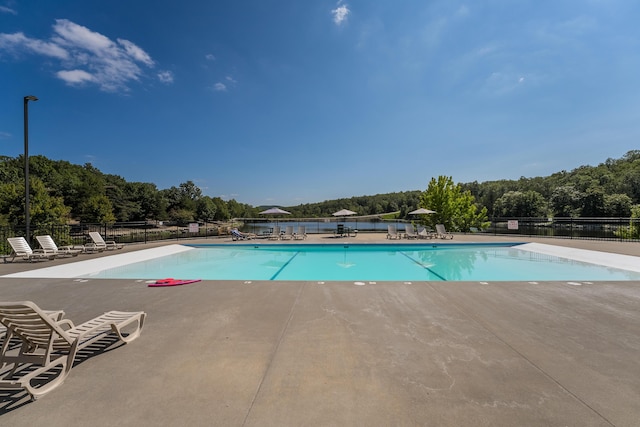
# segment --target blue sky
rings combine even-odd
[[[153,182],[162,190],[191,179],[207,194],[254,205],[293,205],[353,196],[426,189],[431,177],[452,176],[456,183],[541,176],[583,165],[595,165],[640,147],[640,2],[629,0],[385,0],[351,0],[105,1],[0,0],[0,154],[14,157],[23,153],[23,96],[36,95],[40,101],[29,103],[29,152],[82,165],[88,161],[105,173],[120,175],[129,181]]]

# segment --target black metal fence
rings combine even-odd
[[[492,218],[489,227],[482,230],[474,230],[473,232],[496,235],[515,235],[537,237],[554,237],[559,238],[640,241],[640,218],[528,218]],[[304,225],[307,233],[331,233],[336,229],[337,223],[341,223],[360,232],[387,232],[388,224],[396,224],[398,231],[403,231],[405,223],[416,223],[419,227],[419,221],[403,220],[383,220],[376,218],[343,217],[339,218],[291,218],[285,217],[268,219],[262,218],[250,218],[242,219],[244,225],[242,231],[259,234],[266,230],[270,230],[275,224],[285,227],[289,225],[296,227]]]
[[[403,230],[404,224],[413,221],[397,220],[384,220],[373,218],[345,217],[347,218],[252,218],[238,219],[232,223],[204,223],[185,225],[170,224],[159,222],[135,222],[100,224],[91,224],[87,223],[67,225],[31,226],[32,237],[28,241],[34,246],[35,235],[50,235],[58,245],[82,245],[90,242],[89,232],[97,231],[107,240],[114,240],[119,243],[145,243],[164,240],[175,240],[199,238],[209,238],[228,235],[231,227],[236,226],[243,231],[260,234],[271,229],[275,224],[284,227],[290,225],[296,227],[304,225],[308,234],[332,233],[339,223],[362,232],[373,233],[386,233],[388,224],[396,224],[399,232]],[[640,241],[640,218],[493,218],[488,229],[473,231],[485,234],[578,239],[631,241]],[[0,227],[0,254],[7,254],[11,251],[6,238],[25,235],[25,227]]]
[[[494,218],[491,222],[491,226],[483,232],[499,235],[515,235],[537,237],[548,237],[578,239],[631,241],[640,241],[640,218]]]
[[[185,226],[174,224],[164,224],[160,222],[143,222],[107,223],[100,224],[92,223],[86,223],[70,225],[31,226],[31,236],[27,239],[33,247],[37,247],[34,236],[41,235],[50,235],[58,246],[69,245],[82,245],[92,242],[88,233],[96,231],[100,233],[105,240],[113,240],[119,243],[146,243],[155,241],[215,237],[229,234],[230,224],[208,223],[194,224]],[[25,237],[25,226],[16,228],[10,227],[0,227],[0,254],[7,254],[12,251],[6,238],[17,236]]]

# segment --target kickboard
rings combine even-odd
[[[182,280],[170,278],[165,279],[160,279],[153,283],[149,283],[147,287],[163,287],[183,285],[202,281],[200,279]]]

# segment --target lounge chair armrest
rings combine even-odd
[[[63,319],[58,321],[57,322],[58,326],[60,326],[64,331],[74,328],[74,326],[73,322],[69,319]]]

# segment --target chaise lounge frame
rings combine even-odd
[[[99,232],[90,232],[89,235],[93,242],[94,243],[86,246],[90,249],[97,249],[98,251],[122,249],[125,245],[116,243],[114,240],[106,241],[103,239]]]
[[[64,246],[58,247],[50,235],[40,235],[35,237],[44,252],[45,253],[49,253],[59,257],[77,256],[79,253],[83,252],[84,248],[73,247],[69,246]]]
[[[12,253],[7,256],[2,256],[5,263],[10,257],[12,262],[18,257],[25,261],[35,262],[34,261],[50,260],[55,258],[55,254],[39,249],[33,250],[24,237],[11,237],[7,239],[12,249]]]
[[[145,312],[131,312],[111,311],[79,325],[74,325],[70,319],[57,320],[51,317],[51,313],[43,311],[34,303],[29,300],[19,302],[0,302],[0,323],[6,327],[6,336],[0,352],[0,368],[13,364],[13,368],[0,379],[0,389],[24,389],[35,400],[61,385],[68,375],[77,353],[99,340],[113,334],[123,343],[131,342],[139,336],[146,316]],[[57,375],[44,384],[34,382],[38,377],[48,373]],[[9,344],[14,337],[21,338],[22,344],[18,349],[11,349]]]

